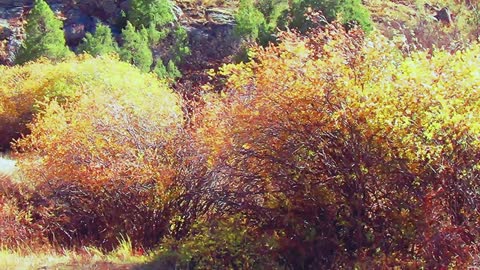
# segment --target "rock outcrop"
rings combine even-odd
[[[188,31],[192,54],[187,60],[192,64],[189,66],[200,65],[207,61],[218,61],[234,53],[239,47],[239,40],[233,35],[234,21],[232,14],[227,10],[218,8],[206,9],[189,9],[185,7],[175,6],[174,11],[177,19]],[[121,31],[122,17],[122,11],[128,9],[128,0],[46,0],[51,7],[64,22],[64,28],[67,44],[74,49],[87,33],[93,31],[97,22],[102,22],[110,25],[114,33],[118,35]],[[23,37],[23,31],[24,17],[32,6],[33,0],[0,0],[0,64],[9,64],[13,62],[15,52],[20,45]]]

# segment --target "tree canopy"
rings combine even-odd
[[[132,0],[130,8],[128,12],[128,19],[137,29],[142,27],[147,28],[151,26],[158,30],[174,20],[174,16],[172,10],[172,4],[170,0]]]
[[[81,44],[79,46],[77,50],[80,52],[85,52],[91,55],[95,56],[107,54],[115,52],[118,52],[118,46],[112,35],[110,27],[106,25],[100,23],[96,25],[96,29],[94,33],[87,33]]]
[[[136,66],[141,70],[145,72],[149,72],[153,63],[153,55],[148,42],[148,33],[144,27],[138,32],[133,25],[128,21],[125,28],[122,32],[122,38],[123,42],[120,51],[120,58],[124,61],[128,62]]]
[[[66,57],[71,53],[69,49],[66,45],[62,23],[55,15],[47,3],[43,0],[35,0],[33,8],[27,17],[27,23],[25,29],[26,37],[16,56],[16,63],[21,64],[41,57],[45,57],[54,60],[59,60]]]

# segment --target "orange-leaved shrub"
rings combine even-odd
[[[20,168],[27,178],[35,183],[35,189],[41,198],[46,211],[36,223],[41,225],[53,243],[61,245],[95,245],[107,248],[113,248],[120,236],[129,236],[134,245],[153,246],[168,228],[169,214],[164,208],[169,196],[167,190],[175,175],[173,142],[182,127],[183,117],[180,98],[169,89],[166,83],[159,81],[155,75],[142,73],[133,66],[111,58],[92,58],[83,56],[77,59],[53,65],[58,73],[46,75],[50,84],[57,87],[45,89],[44,94],[47,98],[36,104],[36,115],[28,126],[30,133],[15,143]]]
[[[229,77],[220,97],[215,95],[205,97],[206,107],[198,118],[197,136],[210,148],[209,166],[216,176],[211,182],[219,199],[213,203],[216,215],[243,214],[248,219],[247,228],[273,237],[278,242],[274,248],[277,260],[291,269],[312,269],[392,267],[413,268],[466,267],[479,252],[480,196],[478,192],[480,152],[480,74],[478,70],[480,45],[474,44],[466,50],[452,54],[446,51],[418,52],[405,56],[390,42],[378,34],[366,37],[358,30],[345,31],[331,24],[324,30],[315,31],[305,36],[283,32],[280,45],[253,49],[253,62],[225,66],[219,73]]]
[[[36,200],[35,191],[26,183],[20,183],[18,172],[15,166],[15,162],[9,159],[0,157],[0,245],[4,248],[13,248],[13,249],[30,247],[31,248],[38,248],[48,246],[48,242],[42,231],[42,227],[34,222],[35,216],[32,212],[37,212],[42,210],[29,203]]]

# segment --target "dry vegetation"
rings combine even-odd
[[[16,251],[9,249],[0,250],[0,269],[19,270],[34,269],[57,270],[113,270],[111,269],[124,270],[131,269],[135,266],[147,262],[152,259],[151,255],[146,254],[142,255],[132,249],[131,243],[127,240],[122,240],[116,249],[110,252],[106,252],[94,247],[84,247],[80,250],[76,251],[63,250],[58,252],[52,251],[37,251],[20,250]]]
[[[475,41],[478,24],[472,24],[475,8],[456,2],[436,2],[429,5],[451,7],[455,20],[447,24],[434,20],[422,1],[384,1],[370,0],[365,2],[371,13],[376,27],[367,32],[347,21],[324,23],[315,10],[303,18],[312,28],[272,33],[276,41],[266,46],[252,44],[248,50],[249,61],[228,64],[209,72],[214,83],[202,85],[194,101],[181,98],[181,83],[172,91],[171,82],[121,61],[114,54],[101,56],[78,55],[59,60],[40,59],[12,67],[0,66],[0,143],[4,148],[11,146],[12,156],[0,157],[0,269],[405,269],[465,269],[476,264],[480,251],[480,91],[480,44]],[[243,29],[254,41],[264,31],[268,20],[246,0]],[[187,8],[232,7],[237,3],[222,1],[181,1]],[[249,14],[258,14],[257,21],[249,21]]]

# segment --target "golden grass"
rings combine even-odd
[[[65,250],[61,252],[52,251],[50,252],[43,252],[25,251],[6,249],[0,249],[0,269],[18,270],[37,269],[127,269],[131,269],[138,265],[144,264],[153,258],[152,254],[139,255],[134,252],[131,243],[128,238],[121,240],[119,246],[113,251],[106,253],[95,247],[86,247],[78,251],[73,251]]]
[[[44,267],[51,267],[51,266],[69,263],[73,259],[68,255],[62,255],[51,253],[47,253],[24,255],[19,252],[10,250],[3,249],[5,250],[0,250],[0,269],[24,270],[29,269],[40,269]]]

